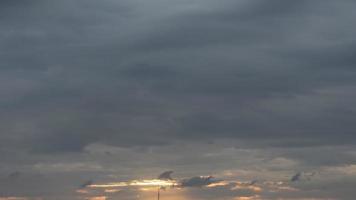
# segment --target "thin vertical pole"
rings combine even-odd
[[[160,200],[160,188],[158,188],[157,199],[158,200]]]

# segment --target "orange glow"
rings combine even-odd
[[[232,188],[232,190],[247,189],[251,190],[255,192],[261,192],[263,189],[261,187],[252,185],[246,185],[246,183],[241,182],[237,182],[235,187]]]
[[[185,193],[185,190],[180,190],[176,189],[172,190],[168,189],[166,190],[161,190],[160,195],[162,200],[188,200],[192,198],[187,197]],[[157,187],[141,187],[143,188],[139,188],[138,193],[139,191],[140,200],[153,200],[157,199]]]
[[[98,196],[96,197],[91,197],[87,199],[89,200],[105,200],[108,198],[105,196]]]
[[[129,184],[125,182],[119,182],[115,183],[101,184],[96,184],[90,185],[87,187],[96,188],[105,188],[120,187],[124,187],[129,186]]]
[[[81,189],[76,190],[77,193],[84,194],[88,194],[89,192],[87,190]]]
[[[142,191],[147,192],[153,191],[156,192],[157,190],[157,188],[153,187],[149,187],[151,188],[141,188],[138,190]]]
[[[259,200],[260,198],[260,196],[258,195],[254,195],[256,196],[242,197],[237,197],[233,200]]]
[[[121,191],[120,189],[105,189],[104,191],[107,193],[115,193]]]
[[[169,186],[173,186],[177,184],[176,183],[175,181],[170,181],[155,179],[151,179],[153,180],[135,180],[130,183],[130,186],[164,186],[162,187],[167,186],[165,187]]]
[[[219,181],[221,182],[212,183],[206,186],[209,187],[215,187],[222,186],[226,186],[230,184],[230,182],[224,181]]]
[[[99,184],[90,185],[87,187],[94,188],[109,188],[122,187],[135,186],[162,187],[174,186],[178,184],[174,181],[162,180],[156,179],[152,179],[150,180],[134,180],[130,182],[119,182],[115,183]]]

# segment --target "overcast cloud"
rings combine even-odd
[[[152,198],[133,189],[107,194],[99,191],[91,196],[81,196],[75,192],[85,182],[127,181],[134,179],[153,178],[167,170],[175,170],[174,175],[183,180],[191,177],[212,175],[220,180],[247,181],[258,180],[263,191],[257,191],[250,187],[232,185],[207,188],[186,188],[183,195],[171,190],[165,192],[172,199],[238,199],[242,197],[253,199],[353,199],[356,194],[352,186],[356,184],[356,39],[356,2],[349,0],[300,0],[296,1],[278,0],[170,0],[100,0],[23,1],[1,0],[0,8],[0,200],[15,197],[54,199],[94,198],[147,199]],[[288,181],[297,173],[314,175],[306,180]],[[273,183],[284,182],[277,187]]]

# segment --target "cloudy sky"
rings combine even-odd
[[[351,0],[117,0],[63,0],[57,1],[35,0],[0,0],[0,200],[112,200],[155,199],[158,185],[154,179],[164,171],[173,170],[172,178],[178,186],[162,188],[161,200],[351,200],[355,198],[356,170],[356,2]],[[213,175],[213,180],[194,185],[199,180]],[[180,183],[188,181],[193,183],[186,187]]]

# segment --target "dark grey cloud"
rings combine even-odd
[[[291,180],[292,182],[299,181],[302,175],[302,174],[303,173],[300,172],[296,173],[296,174],[292,176]]]
[[[78,160],[84,162],[99,157],[108,166],[115,162],[122,162],[120,166],[126,173],[131,167],[149,166],[158,171],[163,168],[174,169],[188,165],[208,173],[217,169],[226,170],[236,162],[229,157],[241,147],[248,149],[268,148],[268,162],[274,162],[276,157],[299,162],[285,174],[326,166],[353,165],[354,159],[356,106],[354,101],[356,84],[355,55],[355,2],[350,0],[334,1],[329,0],[303,1],[222,0],[218,3],[212,0],[176,1],[167,2],[159,0],[147,2],[139,0],[69,1],[48,2],[40,1],[1,1],[0,7],[0,156],[5,166],[0,166],[0,173],[9,174],[15,171],[28,171],[41,160],[58,164],[69,159],[74,162],[78,155],[85,156]],[[129,155],[141,155],[138,151],[149,151],[158,147],[169,152],[146,156],[154,160],[133,161]],[[98,157],[100,147],[111,154]],[[215,145],[227,140],[225,147],[219,146],[220,151]],[[222,162],[212,166],[212,157]],[[185,143],[190,145],[180,148],[175,145]],[[214,145],[216,152],[207,151]],[[276,171],[281,168],[267,166]],[[182,152],[185,156],[180,156],[175,152]]]
[[[196,176],[198,177],[193,177],[188,179],[182,180],[181,186],[184,187],[201,187],[209,185],[213,183],[214,183],[213,177],[211,176],[203,177],[205,176]]]
[[[176,2],[165,10],[166,3],[156,2],[149,4],[137,1],[127,2],[106,1],[99,4],[93,1],[59,2],[52,5],[42,1],[32,3],[3,3],[6,9],[2,19],[5,25],[3,29],[2,64],[1,70],[10,79],[5,83],[14,89],[4,94],[8,100],[3,101],[4,116],[27,120],[31,116],[35,116],[31,125],[35,130],[24,142],[32,141],[40,151],[78,151],[88,144],[99,141],[121,145],[164,144],[173,138],[202,138],[213,139],[222,137],[263,139],[266,134],[277,139],[303,137],[324,143],[350,143],[352,136],[354,114],[352,102],[342,103],[344,98],[352,98],[354,83],[353,57],[354,45],[351,34],[356,31],[351,28],[353,13],[345,12],[353,3],[349,1],[334,3],[330,1],[301,1],[290,3],[275,1],[267,3],[262,1],[225,1],[220,5],[210,2]],[[70,120],[61,120],[54,114],[60,111]],[[328,91],[345,91],[340,94]],[[333,13],[333,17],[328,16],[329,10]],[[21,15],[13,14],[20,10]]]
[[[80,188],[85,188],[93,184],[94,183],[93,180],[90,180],[86,181],[80,185]]]
[[[173,180],[173,177],[172,179],[171,174],[174,172],[172,171],[167,171],[165,172],[164,172],[158,176],[158,179],[163,180]]]

